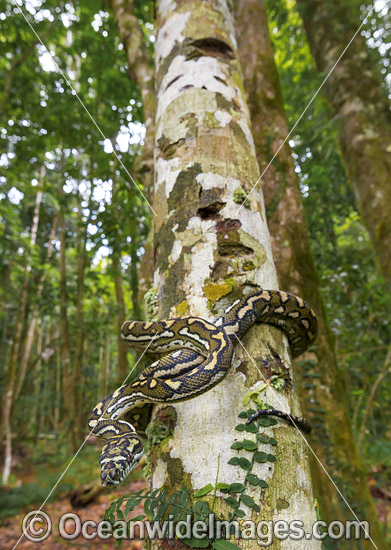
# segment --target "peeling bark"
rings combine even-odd
[[[370,522],[372,536],[381,548],[383,541],[379,529],[378,520],[361,461],[352,436],[348,405],[335,353],[334,344],[327,322],[316,269],[310,247],[309,233],[290,148],[286,143],[278,153],[278,162],[271,165],[262,177],[262,183],[275,263],[281,288],[299,295],[309,302],[316,312],[319,324],[319,332],[314,352],[306,356],[312,361],[303,366],[300,360],[295,365],[300,391],[300,400],[304,415],[314,424],[314,431],[308,439],[317,456],[361,520]],[[279,80],[267,23],[266,5],[263,0],[248,0],[236,3],[238,42],[258,161],[262,173],[289,132],[286,120]],[[315,457],[311,453],[310,460],[315,495],[319,503],[322,519],[330,522],[336,519],[354,520],[354,518]],[[373,548],[371,541],[362,541],[363,548]]]
[[[259,174],[237,52],[232,14],[226,1],[164,0],[158,4],[156,55],[157,107],[155,149],[155,229],[154,252],[155,266],[154,285],[158,290],[158,311],[160,319],[190,314],[212,320],[247,288],[278,288],[262,196],[258,191],[250,196],[248,207],[239,209],[238,189],[248,193]],[[262,383],[259,368],[265,377],[270,376],[264,360],[272,361],[270,349],[274,350],[288,370],[290,382],[294,378],[285,339],[281,331],[265,325],[253,327],[242,341],[250,354],[256,360],[257,368],[238,345],[232,370],[219,385],[201,396],[173,407],[159,406],[158,416],[168,409],[175,429],[173,436],[161,446],[151,446],[152,487],[178,488],[183,483],[192,491],[215,481],[218,459],[220,455],[219,481],[230,483],[244,479],[244,471],[226,463],[231,456],[230,446],[238,435],[235,429],[245,393]],[[255,501],[261,504],[262,519],[302,519],[307,528],[316,520],[306,450],[302,438],[294,429],[281,426],[273,432],[278,442],[277,463],[257,466],[259,475],[269,482],[268,490],[251,493]],[[277,393],[269,385],[261,394],[261,398],[278,409],[284,406],[295,414],[299,412],[299,403],[290,383],[286,389]],[[302,549],[302,543],[290,540],[272,543],[271,548]],[[306,540],[307,549],[320,549],[320,543]],[[256,541],[249,541],[245,547],[259,547]],[[248,519],[252,511],[245,507]],[[219,497],[220,510],[225,507]]]
[[[391,145],[391,113],[384,83],[382,83],[364,37],[358,33],[338,64],[328,78],[323,90],[326,97],[331,118],[337,117],[342,157],[365,225],[369,233],[379,265],[389,289],[391,289]],[[345,5],[337,0],[297,0],[311,50],[319,72],[327,74],[360,26],[359,13],[355,14],[353,8],[347,9]]]

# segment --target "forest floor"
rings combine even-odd
[[[14,460],[15,464],[11,487],[0,488],[0,550],[13,550],[17,543],[17,550],[61,550],[73,548],[77,549],[112,550],[116,548],[116,541],[112,539],[103,540],[97,537],[93,540],[87,540],[81,535],[73,540],[67,540],[59,534],[59,520],[64,514],[75,513],[79,516],[82,525],[87,520],[93,521],[97,524],[103,520],[105,512],[113,501],[147,486],[140,466],[133,471],[129,478],[129,482],[117,487],[105,489],[97,498],[85,507],[73,507],[70,498],[76,488],[87,486],[99,480],[99,462],[100,442],[90,441],[70,464],[69,454],[55,441],[45,440],[34,445],[29,442],[15,449]],[[39,509],[64,472],[65,474],[43,510],[50,518],[53,526],[51,535],[44,541],[40,542],[29,541],[24,537],[19,541],[23,531],[22,524],[24,516],[28,513]],[[129,550],[141,550],[143,541],[124,541],[122,548]],[[141,505],[132,512],[133,517],[143,512]],[[73,532],[74,523],[70,521],[68,528]],[[36,524],[36,529],[40,529],[40,524]]]
[[[58,527],[61,516],[70,512],[76,513],[83,523],[88,520],[92,520],[98,524],[103,518],[105,511],[110,505],[112,501],[130,493],[144,488],[146,484],[144,480],[138,480],[130,483],[120,490],[116,489],[112,492],[107,492],[99,496],[94,502],[83,508],[73,508],[70,502],[69,495],[63,496],[58,500],[46,505],[44,510],[52,520],[53,530],[47,540],[38,543],[30,541],[23,537],[18,544],[22,531],[22,523],[25,513],[13,517],[7,518],[0,528],[0,548],[6,550],[12,550],[17,543],[18,550],[61,550],[73,548],[81,550],[83,549],[112,550],[116,548],[116,543],[114,539],[102,540],[97,537],[93,540],[85,540],[81,535],[73,540],[67,540],[59,534]],[[123,547],[127,550],[141,550],[144,541],[136,540],[123,542]],[[143,512],[142,506],[134,510],[134,516]],[[68,532],[72,533],[73,527]]]

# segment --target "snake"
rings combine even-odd
[[[281,329],[287,337],[292,358],[296,358],[310,347],[317,335],[317,320],[314,312],[303,299],[287,292],[276,290],[253,290],[247,295],[232,302],[213,323],[199,317],[189,317],[155,321],[126,321],[121,328],[121,337],[134,349],[161,356],[128,384],[124,384],[95,406],[88,419],[88,427],[94,435],[106,440],[100,456],[101,482],[103,486],[116,485],[122,482],[140,460],[143,453],[142,435],[136,431],[135,422],[131,423],[133,412],[150,403],[175,403],[197,397],[215,386],[228,374],[232,361],[234,347],[252,325],[262,323],[273,325]],[[272,414],[307,429],[304,420],[279,411],[268,410],[259,414]]]

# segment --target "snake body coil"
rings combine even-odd
[[[172,403],[186,400],[206,392],[225,377],[231,364],[235,344],[254,323],[265,323],[274,325],[283,330],[288,339],[292,357],[297,357],[309,347],[317,336],[317,322],[314,312],[302,299],[282,291],[263,290],[254,292],[230,305],[214,324],[199,318],[191,317],[152,322],[125,322],[121,330],[121,335],[133,348],[159,354],[166,354],[147,368],[132,382],[119,388],[96,406],[89,417],[88,424],[92,433],[107,440],[102,450],[100,461],[102,485],[114,485],[120,483],[137,463],[143,452],[142,442],[133,425],[118,418],[143,404],[163,402]]]

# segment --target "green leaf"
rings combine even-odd
[[[263,433],[259,433],[258,435],[257,433],[257,439],[263,443],[267,444],[268,443],[269,443],[271,438],[267,435]]]
[[[120,508],[121,508],[125,498],[126,497],[123,497],[119,498],[116,502],[116,507],[117,513]]]
[[[268,488],[268,483],[264,480],[260,480],[259,482],[259,486],[262,488]]]
[[[118,508],[116,511],[118,520],[125,521],[125,517],[123,512],[122,509]]]
[[[125,512],[124,510],[125,516],[126,516],[131,512],[133,511],[135,506],[134,505],[134,500],[133,498],[129,498],[127,501],[125,508]]]
[[[194,493],[194,497],[196,497],[196,498],[204,496],[210,493],[213,489],[214,488],[212,484],[208,484]]]
[[[268,427],[271,425],[270,422],[272,420],[270,417],[264,416],[260,416],[258,419],[259,426],[260,425],[264,427]]]
[[[243,406],[247,406],[249,403],[253,392],[250,392],[246,394],[243,399]]]
[[[234,483],[229,486],[229,492],[234,493],[240,493],[244,491],[244,485],[240,483]]]
[[[168,503],[162,503],[158,509],[154,519],[157,521],[162,520],[166,512],[168,507]]]
[[[181,539],[181,543],[182,542],[189,546],[193,548],[206,548],[209,546],[210,542],[207,538],[203,539],[198,539],[193,538],[189,539]]]
[[[239,466],[243,469],[247,471],[251,470],[251,464],[249,460],[244,457],[240,457],[239,460]]]
[[[238,511],[237,509],[235,513],[240,519],[240,517],[244,517],[246,515],[244,511],[242,509],[238,509]]]
[[[194,511],[201,514],[202,515],[208,515],[209,511],[209,503],[206,501],[198,501],[194,504],[193,509]]]
[[[237,441],[232,444],[230,448],[234,450],[240,450],[244,448],[243,442]]]
[[[183,488],[180,494],[180,504],[182,507],[186,507],[189,502],[189,494],[187,490],[188,489]]]
[[[180,494],[182,494],[177,492],[170,495],[169,502],[171,504],[178,503],[178,499],[180,499]]]
[[[170,508],[169,513],[170,514],[173,516],[174,521],[176,521],[177,520],[179,515],[181,511],[180,507],[174,506],[170,504]]]
[[[239,504],[238,505],[238,501],[234,498],[230,496],[231,497],[226,498],[225,501],[227,505],[233,508],[237,508]]]
[[[266,453],[262,452],[256,452],[254,455],[254,460],[259,463],[264,463],[267,461],[268,457],[268,456]]]
[[[255,504],[255,503],[252,497],[246,494],[243,494],[241,497],[241,501],[247,506],[251,508],[253,508]]]
[[[273,455],[269,454],[267,456],[268,461],[272,462],[276,462],[277,458]]]
[[[246,478],[250,484],[254,485],[255,486],[259,485],[260,479],[254,474],[250,473],[248,474],[247,474]]]
[[[277,446],[277,442],[274,438],[270,438],[270,439],[269,443],[273,446]]]
[[[140,521],[146,518],[145,514],[141,514],[134,517],[129,520],[133,522]]]
[[[221,491],[224,492],[228,491],[230,485],[225,483],[220,483],[220,482],[216,484],[216,489]]]
[[[244,431],[246,427],[246,425],[242,424],[238,424],[237,426],[236,424],[235,430],[240,431]]]
[[[258,432],[258,428],[256,424],[254,423],[250,423],[252,424],[245,425],[245,431],[249,433],[254,433],[254,434]]]
[[[217,540],[212,543],[212,546],[214,550],[238,550],[238,546],[226,540],[222,539],[221,540]]]
[[[247,411],[243,411],[237,416],[240,418],[248,418],[248,413]]]
[[[228,464],[236,466],[239,465],[239,457],[232,457],[228,462]]]
[[[242,444],[245,450],[249,451],[253,451],[257,449],[257,446],[255,442],[246,439],[246,440],[243,441]]]

